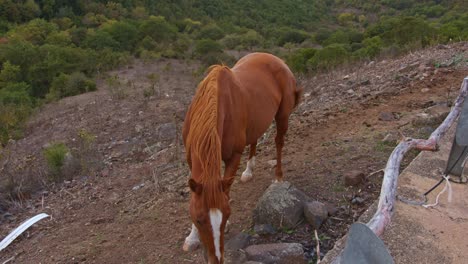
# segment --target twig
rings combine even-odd
[[[15,256],[12,257],[4,261],[2,264],[5,264],[15,259]]]
[[[319,264],[321,262],[320,257],[320,240],[318,236],[317,230],[315,228],[314,230],[315,238],[317,243],[316,244],[316,248],[317,260],[317,264]]]
[[[384,169],[380,169],[376,171],[370,173],[366,178],[367,179],[372,176],[378,173],[383,172],[384,172]]]

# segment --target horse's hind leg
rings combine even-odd
[[[284,138],[286,133],[288,129],[288,115],[284,116],[280,114],[275,118],[276,122],[277,132],[275,139],[277,155],[276,173],[276,177],[275,182],[279,182],[283,181],[282,162],[282,151],[284,144]]]
[[[255,166],[255,160],[256,148],[257,142],[254,142],[256,143],[250,145],[250,148],[249,159],[245,170],[242,174],[241,179],[242,182],[247,182],[251,180],[253,176],[253,170]]]

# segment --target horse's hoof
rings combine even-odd
[[[199,247],[200,243],[199,241],[185,241],[185,242],[183,246],[183,250],[187,252],[195,251]]]
[[[242,175],[240,181],[241,179],[241,182],[245,183],[251,180],[253,177],[252,173],[245,173],[245,171]]]

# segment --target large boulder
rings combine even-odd
[[[286,264],[305,263],[304,253],[302,245],[298,243],[279,243],[277,244],[269,244],[253,245],[246,248],[245,250],[248,260],[261,262],[267,264]]]
[[[280,182],[271,184],[259,200],[254,210],[253,217],[254,222],[256,225],[263,224],[269,224],[277,228],[283,228],[281,227],[291,228],[295,227],[298,222],[303,218],[303,210],[304,204],[307,199],[306,195],[293,186],[288,182]]]

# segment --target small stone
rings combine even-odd
[[[268,224],[259,224],[254,226],[254,231],[256,234],[263,235],[268,235],[275,234],[276,232],[275,228],[272,225]]]
[[[316,201],[305,203],[304,210],[305,217],[310,224],[314,227],[314,229],[318,230],[324,221],[327,219],[328,215],[328,211],[326,207],[323,203]]]
[[[304,257],[304,251],[302,245],[298,243],[279,243],[277,244],[270,244],[252,245],[245,249],[248,260],[254,261],[258,261],[267,264],[278,264],[301,263],[306,263]]]
[[[337,215],[335,214],[338,212],[338,208],[331,204],[327,203],[325,203],[326,208],[329,216]]]
[[[345,80],[349,79],[351,77],[348,75],[346,75],[342,78]]]
[[[384,121],[392,121],[396,120],[395,115],[393,113],[389,112],[381,112],[379,115],[379,120]]]
[[[345,173],[344,176],[345,186],[356,186],[360,184],[363,180],[365,176],[363,172],[354,170],[353,170]]]
[[[138,124],[135,126],[135,130],[138,134],[139,133],[143,130],[143,126],[142,126]]]
[[[352,89],[350,89],[346,91],[348,92],[346,93],[350,94],[354,94],[356,92]]]
[[[363,81],[359,84],[362,85],[369,85],[370,84],[370,80],[367,79]]]
[[[354,197],[351,202],[353,204],[361,204],[366,200],[360,197]]]
[[[132,188],[132,190],[136,191],[137,190],[145,186],[145,184],[143,183],[138,185],[137,185]]]
[[[268,164],[272,167],[275,167],[277,164],[277,160],[271,160],[267,161],[267,163]]]
[[[15,220],[16,218],[16,217],[12,215],[13,214],[6,212],[8,213],[4,213],[2,217],[4,220],[11,222]]]
[[[249,234],[243,233],[241,232],[227,241],[225,244],[225,249],[227,250],[231,250],[233,251],[245,248],[249,243],[251,239],[251,237]]]
[[[430,89],[428,88],[425,88],[421,89],[422,94],[423,93],[426,93],[430,91]]]

